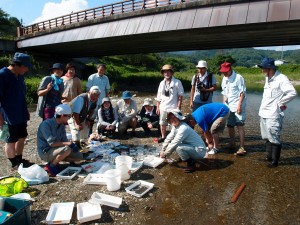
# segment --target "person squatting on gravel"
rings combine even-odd
[[[83,159],[83,154],[79,150],[78,146],[67,139],[65,126],[70,118],[72,112],[70,106],[66,104],[59,104],[55,109],[55,114],[53,118],[45,120],[40,124],[37,133],[37,149],[39,157],[48,164],[43,168],[53,177],[56,176],[60,171],[59,162],[64,161],[72,162],[79,161]]]
[[[184,172],[188,173],[196,171],[196,161],[207,157],[205,144],[202,139],[189,125],[184,122],[185,117],[182,115],[181,111],[177,109],[172,109],[167,115],[168,121],[172,126],[170,133],[167,136],[163,143],[160,155],[161,158],[165,158],[169,156],[172,152],[176,151],[180,158],[187,163],[187,167],[184,168]]]

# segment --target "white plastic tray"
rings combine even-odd
[[[86,184],[104,185],[106,185],[106,179],[104,175],[105,174],[98,174],[90,173],[90,175],[89,173],[85,179],[84,179],[83,183]]]
[[[98,204],[110,206],[118,209],[122,202],[122,198],[97,192],[94,192],[92,195],[90,200],[88,201],[91,203],[98,203]]]
[[[46,223],[49,224],[66,224],[70,223],[70,222],[72,215],[75,202],[66,202],[64,203],[52,203],[50,209],[46,218]]]
[[[131,173],[134,173],[140,169],[143,165],[143,161],[139,161],[141,162],[133,162],[132,165],[131,169]]]
[[[106,162],[99,161],[95,161],[97,162],[88,163],[80,166],[85,170],[85,171],[91,173],[91,172],[95,172],[101,168],[105,163]]]
[[[76,175],[80,173],[81,169],[80,167],[68,167],[56,175],[58,177],[62,179],[71,179],[75,177]]]
[[[93,204],[88,202],[84,202],[82,203],[78,203],[77,206],[77,218],[80,223],[88,222],[89,221],[99,219],[101,218],[102,212],[100,204]]]
[[[154,184],[152,183],[141,180],[139,180],[137,181],[129,186],[130,187],[125,188],[126,192],[137,197],[141,197],[153,188]]]
[[[159,157],[157,157],[150,155],[152,156],[146,156],[144,160],[144,165],[149,166],[154,168],[161,164],[162,162],[163,164],[164,159]]]

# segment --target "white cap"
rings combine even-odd
[[[169,111],[168,114],[169,115],[171,113],[177,118],[180,120],[184,120],[185,118],[182,114],[182,112],[178,109],[173,109]]]
[[[98,86],[92,86],[89,91],[91,93],[93,93],[100,94],[101,92]]]
[[[203,60],[201,60],[197,63],[199,64],[195,67],[198,68],[204,68],[204,66],[207,70],[208,69],[207,64],[207,62]]]
[[[56,105],[55,111],[55,115],[69,115],[73,112],[72,111],[69,105],[67,104],[61,104],[57,106]]]
[[[105,102],[110,102],[110,99],[107,97],[106,97],[102,99],[102,104]]]

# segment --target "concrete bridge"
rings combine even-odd
[[[87,10],[56,18],[26,27],[18,28],[19,35],[17,43],[18,50],[72,57],[79,57],[113,55],[141,53],[175,51],[251,47],[300,44],[300,0],[200,0],[196,1],[178,0],[129,0],[114,4]]]

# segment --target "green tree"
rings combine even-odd
[[[15,17],[9,17],[9,15],[0,8],[0,38],[9,39],[14,39],[16,36],[16,30],[18,26],[21,26],[21,22]]]

